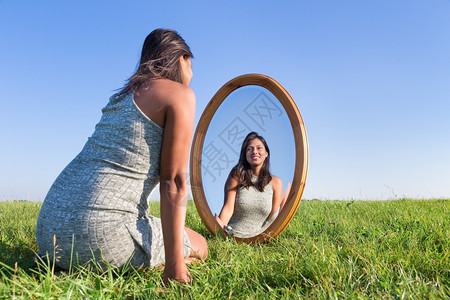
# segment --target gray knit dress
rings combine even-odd
[[[258,191],[254,186],[248,188],[242,187],[237,190],[233,214],[226,229],[228,233],[240,238],[253,237],[263,232],[270,224],[270,222],[265,222],[272,209],[273,188],[271,184],[267,184],[263,192]],[[251,181],[255,181],[258,177],[254,176]]]
[[[47,253],[52,258],[56,255],[56,264],[64,269],[94,261],[102,266],[108,264],[119,267],[129,264],[137,268],[157,266],[165,262],[161,220],[148,214],[148,201],[150,194],[159,181],[160,154],[164,129],[160,127],[141,112],[134,102],[133,93],[123,95],[113,95],[102,112],[102,118],[82,150],[61,173],[51,187],[43,203],[37,220],[36,235],[38,246],[41,254]],[[185,232],[184,238],[186,258],[190,253],[190,242]]]

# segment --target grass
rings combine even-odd
[[[268,299],[315,298],[364,299],[368,298],[399,299],[447,299],[450,294],[450,200],[413,200],[403,199],[391,201],[303,201],[290,225],[280,237],[265,244],[255,245],[238,244],[231,240],[209,235],[202,223],[191,200],[188,207],[187,224],[207,237],[210,253],[205,263],[188,267],[195,281],[189,286],[175,284],[167,288],[162,285],[162,272],[157,270],[93,270],[83,269],[57,276],[49,266],[37,269],[31,261],[37,249],[34,231],[40,203],[22,202],[0,202],[0,299],[7,299],[139,299],[143,298],[186,299]]]

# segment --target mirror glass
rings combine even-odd
[[[217,110],[212,119],[206,134],[202,154],[201,165],[204,193],[212,214],[219,214],[224,202],[224,185],[231,169],[238,163],[240,149],[246,135],[253,131],[265,138],[270,150],[270,170],[272,174],[281,178],[283,183],[283,192],[287,187],[288,183],[292,182],[294,172],[295,152],[294,137],[289,119],[281,104],[273,94],[264,87],[253,85],[237,88],[229,95]]]

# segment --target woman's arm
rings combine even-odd
[[[271,212],[269,214],[267,218],[267,220],[269,220],[273,217],[280,207],[283,195],[283,191],[282,182],[281,178],[272,175],[272,179],[270,183],[271,184],[273,189],[272,206]]]
[[[225,224],[226,226],[233,215],[235,202],[238,183],[237,179],[235,178],[230,174],[228,177],[224,187],[224,204],[218,218],[219,218],[218,222],[221,226],[223,228]],[[217,215],[216,218],[217,220]]]
[[[188,185],[187,167],[189,156],[190,145],[194,126],[195,108],[195,96],[191,89],[180,84],[173,83],[171,89],[166,91],[167,102],[164,133],[161,151],[160,170],[160,209],[165,249],[165,266],[163,279],[166,283],[169,279],[174,279],[181,282],[190,282],[190,275],[184,261],[184,230],[187,205]]]

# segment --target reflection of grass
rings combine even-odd
[[[178,285],[168,289],[162,288],[161,271],[149,270],[122,272],[112,269],[100,273],[82,269],[72,273],[53,276],[52,269],[47,267],[39,272],[32,268],[31,260],[36,250],[34,228],[40,204],[27,202],[0,202],[0,298],[130,298],[188,298],[192,299],[219,298],[366,298],[446,298],[450,293],[450,200],[399,200],[374,202],[354,201],[303,201],[293,221],[279,238],[263,245],[238,244],[233,241],[210,236],[201,222],[191,201],[188,205],[187,225],[207,236],[211,253],[205,264],[189,266],[194,281],[192,285],[184,288]],[[152,202],[152,207],[157,210],[158,202]]]

